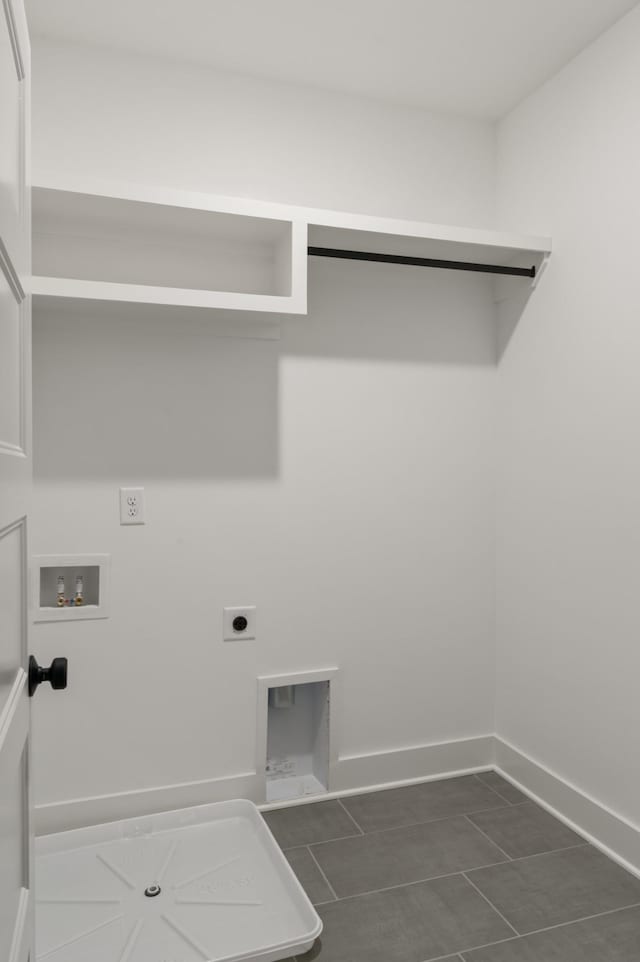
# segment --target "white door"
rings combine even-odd
[[[0,961],[27,962],[33,955],[33,902],[29,890],[31,886],[29,796],[29,712],[27,665],[27,580],[28,536],[27,523],[31,486],[31,462],[30,301],[26,295],[30,266],[30,218],[28,165],[29,97],[29,46],[22,0],[0,0]]]

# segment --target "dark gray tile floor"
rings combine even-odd
[[[493,772],[473,775],[271,811],[264,817],[322,918],[325,930],[313,949],[296,962],[516,962],[640,962],[640,881],[611,861]]]

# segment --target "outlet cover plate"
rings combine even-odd
[[[239,606],[237,607],[223,607],[223,638],[224,642],[231,641],[256,640],[256,606]],[[244,617],[247,622],[247,627],[243,630],[239,631],[233,628],[233,624],[234,620],[239,617]]]
[[[120,525],[141,525],[145,524],[144,487],[120,487]]]

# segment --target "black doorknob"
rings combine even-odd
[[[66,658],[62,657],[54,658],[50,666],[46,668],[39,666],[34,656],[32,654],[29,659],[28,674],[28,693],[31,698],[39,685],[43,682],[49,682],[54,690],[60,690],[67,688],[67,671],[68,663]]]

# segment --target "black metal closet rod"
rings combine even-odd
[[[313,256],[406,265],[467,271],[505,275],[535,277],[536,271],[535,265],[529,268],[515,267],[487,264],[400,255],[309,246],[308,255]]]

